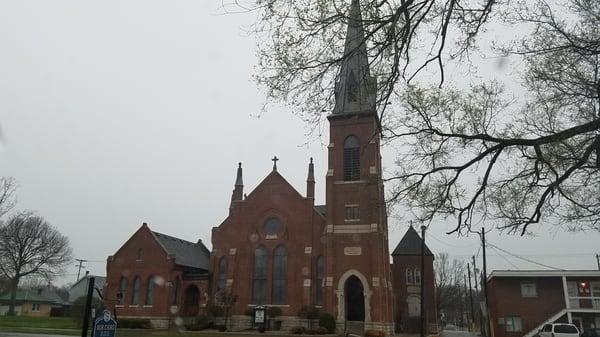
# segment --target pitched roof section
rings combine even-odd
[[[34,290],[23,290],[19,289],[21,290],[17,290],[16,297],[16,301],[20,303],[27,302],[52,303],[50,304],[61,304],[63,301],[58,301],[54,299],[46,298],[48,297],[42,295],[40,291]],[[0,297],[0,303],[10,301],[11,296],[10,292]]]
[[[315,205],[314,208],[315,211],[324,217],[328,216],[327,215],[327,206],[325,205]]]
[[[421,238],[416,231],[411,225],[408,230],[404,236],[393,251],[392,256],[405,255],[421,255]],[[425,255],[429,256],[433,256],[433,254],[425,244],[424,251]]]
[[[167,253],[175,257],[175,263],[178,265],[201,269],[208,270],[209,268],[209,260],[210,252],[201,241],[195,243],[184,240],[164,234],[152,231],[152,233],[160,244],[163,246]]]

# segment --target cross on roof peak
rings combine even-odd
[[[281,160],[278,158],[276,157],[278,156],[274,156],[271,160],[273,161],[273,171],[277,171],[277,161]]]

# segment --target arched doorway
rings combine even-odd
[[[184,301],[183,312],[184,316],[197,316],[199,312],[199,306],[200,292],[198,288],[194,285],[190,285],[185,289],[184,296]]]
[[[365,321],[365,308],[364,291],[362,283],[356,276],[352,275],[347,280],[344,287],[344,293],[346,301],[346,320],[351,321]]]

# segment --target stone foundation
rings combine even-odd
[[[269,318],[271,324],[269,328],[270,330],[274,330],[277,324],[279,326],[279,330],[282,331],[287,332],[291,329],[298,326],[302,326],[306,328],[313,328],[313,329],[318,327],[318,319],[314,320],[309,320],[295,316],[280,316],[273,318]],[[239,331],[248,329],[252,328],[252,324],[253,322],[252,317],[243,315],[234,315],[229,318],[228,329],[232,331]]]
[[[396,334],[394,328],[395,324],[390,322],[364,322],[364,331],[370,330],[383,331],[385,334],[385,336],[392,336]],[[340,322],[336,321],[336,333],[340,334],[344,334],[347,327],[344,321]],[[357,334],[359,333],[350,331],[352,333]],[[360,334],[363,335],[364,333]]]

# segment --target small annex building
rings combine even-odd
[[[152,231],[145,222],[114,255],[108,257],[106,287],[104,293],[105,303],[114,309],[120,318],[148,318],[155,327],[167,327],[172,319],[179,316],[196,317],[209,300],[209,264],[210,252],[201,241],[192,242]]]

